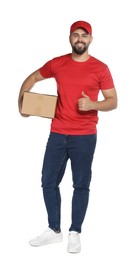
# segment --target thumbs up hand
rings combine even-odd
[[[78,107],[80,111],[88,111],[94,109],[93,107],[93,103],[95,103],[89,98],[91,97],[87,96],[82,90],[82,95],[83,97],[78,100]]]

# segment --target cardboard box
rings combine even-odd
[[[55,112],[57,101],[57,96],[53,95],[40,94],[32,92],[24,92],[22,108],[21,112],[24,114],[28,115],[44,117],[49,118],[54,118],[55,114]]]

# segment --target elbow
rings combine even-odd
[[[118,100],[116,99],[113,104],[112,109],[117,109],[118,105]]]
[[[115,110],[118,106],[118,98],[116,97],[114,108]]]
[[[107,111],[115,110],[117,108],[118,104],[118,103],[117,99],[112,98],[112,100],[107,108],[106,112]]]

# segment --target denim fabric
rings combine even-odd
[[[49,227],[54,230],[60,230],[61,206],[61,198],[59,186],[65,172],[66,166],[68,159],[70,159],[71,163],[73,186],[72,211],[72,222],[69,231],[76,231],[80,233],[82,225],[86,212],[88,204],[89,198],[89,189],[91,178],[92,173],[91,169],[96,143],[97,138],[96,134],[88,135],[67,135],[54,133],[50,133],[46,148],[43,164],[42,171],[42,184],[44,199],[48,215],[48,219]]]

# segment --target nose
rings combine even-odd
[[[81,42],[82,40],[82,36],[80,34],[78,37],[78,41]]]

